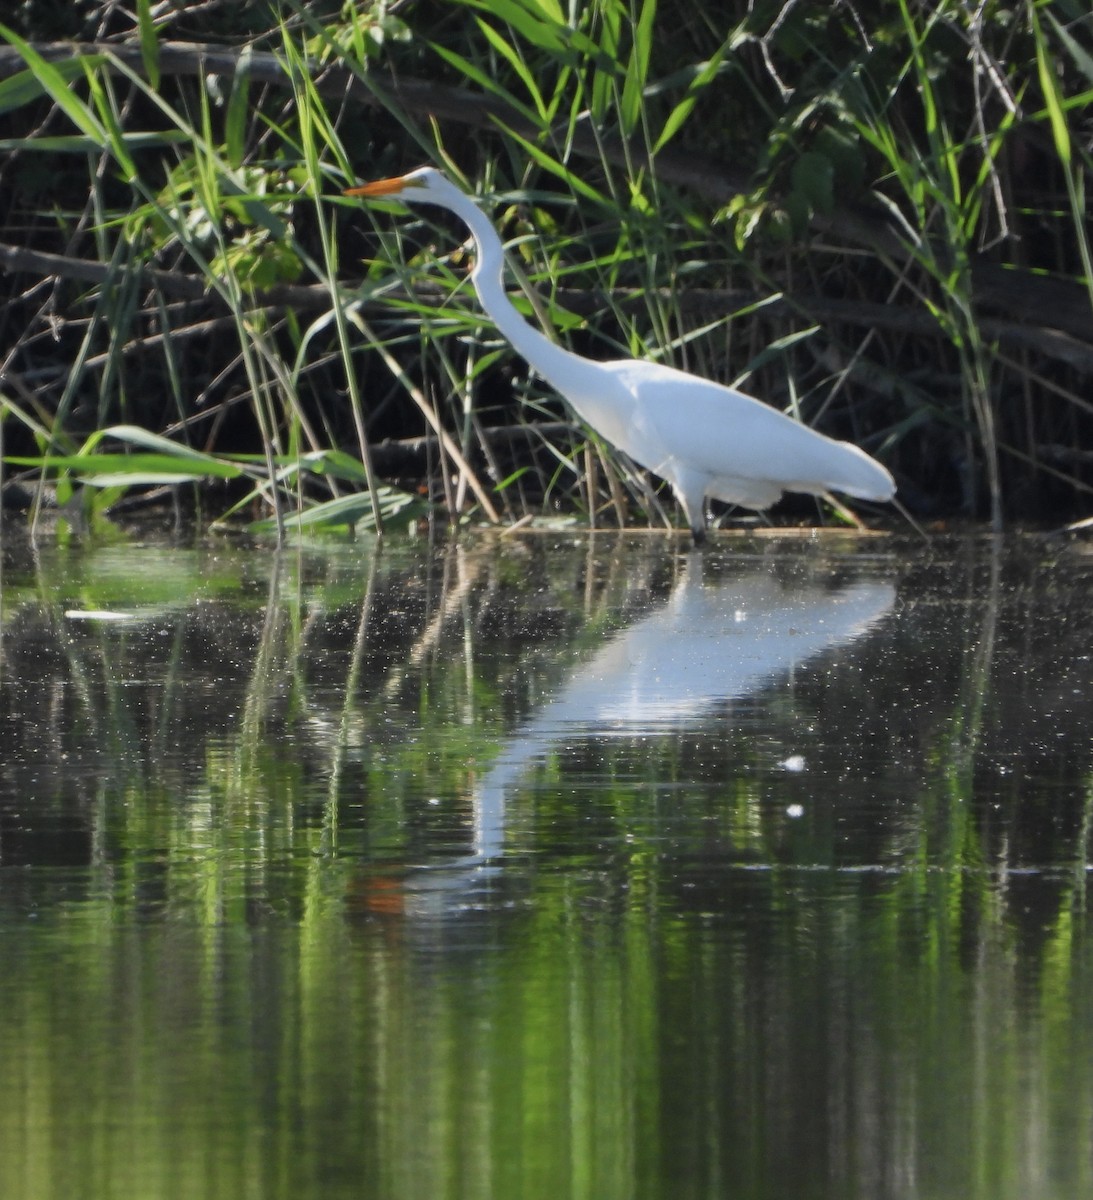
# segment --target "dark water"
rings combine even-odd
[[[31,549],[8,533],[3,547],[0,724],[0,1196],[25,1198],[662,1197],[1073,1197],[1093,1195],[1093,937],[1087,923],[1093,782],[1093,558],[1078,546],[1040,540],[726,539],[698,557],[661,538],[530,537],[438,548],[412,543],[310,548],[281,556],[224,545]]]

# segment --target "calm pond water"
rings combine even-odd
[[[1093,553],[1041,539],[720,538],[700,556],[663,537],[542,534],[437,547],[410,541],[309,547],[284,554],[226,544],[32,547],[8,529],[0,579],[0,1197],[107,1200],[418,1198],[1055,1198],[1093,1195],[1093,934],[1087,917],[1093,808]]]

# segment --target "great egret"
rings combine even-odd
[[[632,359],[601,362],[589,361],[557,345],[527,323],[506,296],[503,284],[504,251],[500,238],[478,205],[437,169],[427,167],[346,190],[344,194],[371,198],[385,197],[449,209],[469,227],[477,252],[471,277],[482,305],[506,339],[594,430],[642,466],[669,482],[682,507],[696,543],[704,540],[706,528],[705,501],[707,496],[753,509],[767,509],[786,491],[822,494],[834,489],[860,499],[888,501],[896,492],[891,473],[858,447],[828,438],[742,392],[659,363]]]

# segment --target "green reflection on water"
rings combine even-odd
[[[5,749],[0,822],[0,1195],[25,1197],[1068,1196],[1091,1193],[1093,982],[1085,919],[1091,797],[1085,563],[1018,545],[1000,556],[973,542],[948,550],[844,541],[788,548],[736,542],[696,560],[647,538],[311,551],[283,559],[226,549],[5,552],[0,707]],[[808,622],[834,624],[848,595],[882,600],[890,583],[900,598],[813,649]],[[715,625],[727,603],[720,636],[688,647],[687,630]],[[65,617],[81,607],[126,615],[116,623]],[[688,674],[696,705],[675,690],[672,663]],[[645,694],[646,667],[663,674]]]

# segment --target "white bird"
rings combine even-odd
[[[863,500],[888,501],[896,489],[890,472],[858,447],[826,437],[743,392],[661,364],[642,360],[590,361],[556,344],[527,323],[507,297],[503,284],[504,250],[498,234],[477,204],[438,170],[426,166],[403,175],[347,189],[345,195],[392,198],[438,206],[453,212],[469,227],[477,252],[471,277],[482,305],[504,337],[594,430],[637,463],[670,484],[683,509],[696,543],[705,540],[707,497],[754,509],[767,509],[786,491],[820,494],[835,490]]]

